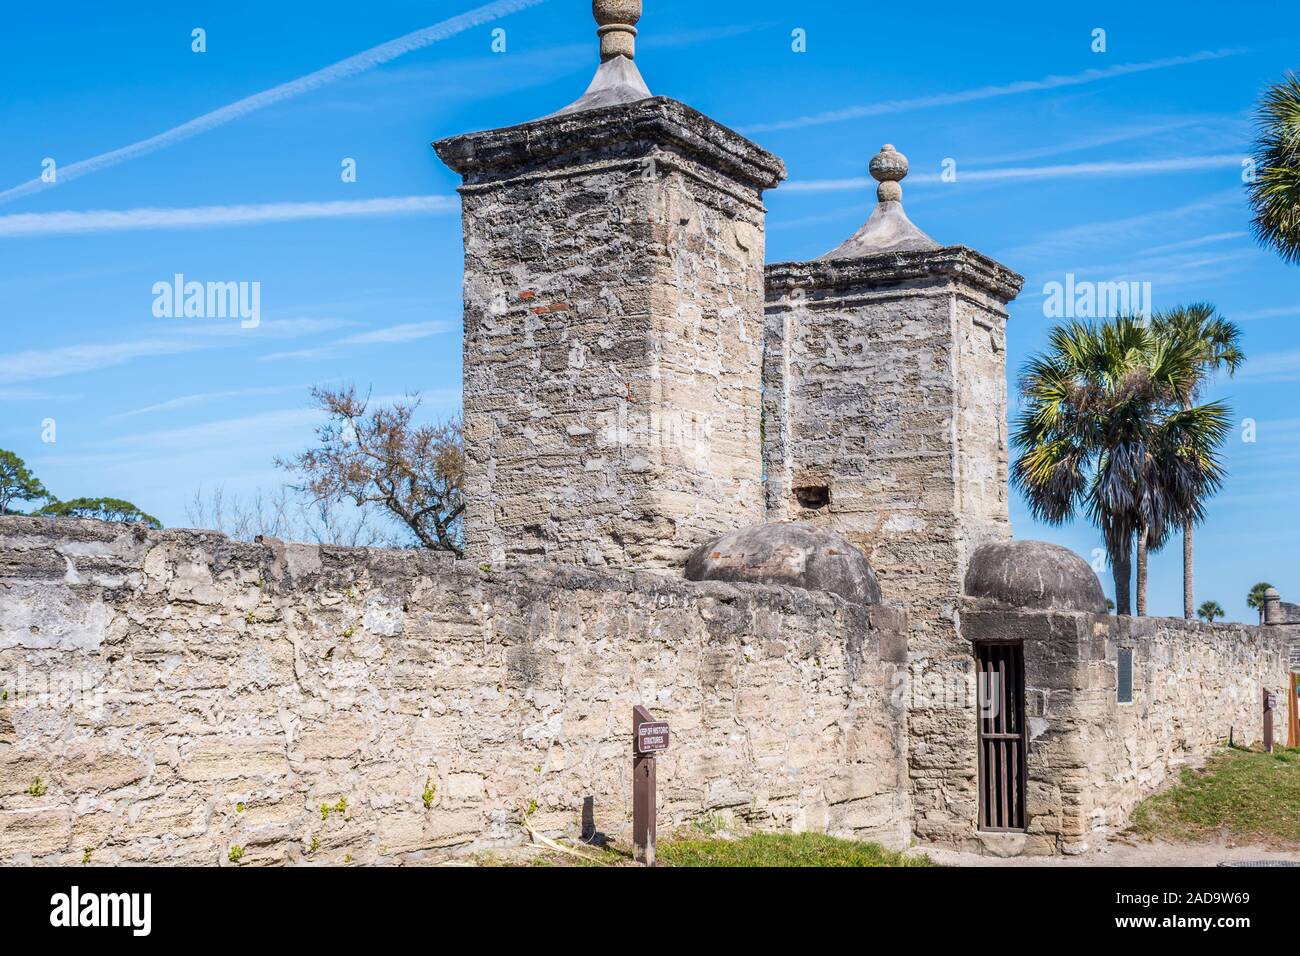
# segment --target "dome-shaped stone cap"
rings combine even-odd
[[[732,532],[700,548],[691,555],[686,567],[686,577],[693,581],[719,581],[786,585],[814,591],[827,591],[860,604],[881,604],[881,592],[871,565],[859,549],[840,535],[798,522],[775,522],[756,525]]]
[[[969,597],[983,598],[1018,607],[1034,609],[1056,609],[1104,614],[1108,611],[1106,598],[1098,578],[1088,563],[1075,553],[1061,546],[1039,541],[1006,541],[986,544],[977,549],[970,561],[965,580],[965,592]]]

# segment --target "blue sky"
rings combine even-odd
[[[307,448],[317,416],[306,399],[311,384],[351,380],[383,397],[420,390],[430,414],[453,412],[459,404],[461,238],[455,176],[438,162],[429,141],[454,133],[522,122],[551,112],[580,96],[596,65],[596,41],[586,0],[229,3],[61,3],[56,23],[42,6],[9,6],[0,33],[0,132],[0,445],[24,457],[54,494],[124,496],[172,525],[185,524],[185,504],[201,486],[241,494],[283,483],[272,457]],[[704,5],[647,0],[637,61],[653,93],[680,98],[785,158],[791,181],[769,196],[769,261],[810,258],[833,248],[863,222],[874,200],[864,167],[884,141],[910,156],[905,202],[911,219],[940,242],[977,248],[1026,275],[1025,293],[1011,308],[1009,363],[1013,373],[1046,338],[1043,286],[1072,272],[1081,280],[1151,282],[1155,308],[1208,299],[1243,326],[1249,362],[1242,375],[1214,389],[1257,427],[1253,444],[1237,435],[1226,450],[1231,476],[1199,538],[1198,599],[1216,598],[1234,619],[1250,619],[1243,595],[1261,578],[1300,601],[1296,489],[1300,484],[1299,271],[1251,242],[1241,180],[1255,97],[1288,68],[1300,68],[1300,5],[1274,0],[1235,18],[1211,3],[1007,4],[964,8],[724,0]],[[196,280],[260,282],[260,325],[245,329],[235,320],[155,317],[153,285],[179,273]],[[1181,550],[1176,542],[1152,563],[1152,612],[1180,612]],[[1091,527],[1040,528],[1012,501],[1016,536],[1054,539],[1089,557],[1100,542]],[[40,183],[45,158],[55,160],[56,183]],[[356,160],[356,182],[341,181],[343,159]],[[192,51],[194,28],[206,31],[206,53]],[[957,181],[941,181],[944,160],[956,160]],[[807,52],[794,52],[792,31],[805,30]],[[44,420],[56,421],[56,442],[42,442]],[[1105,29],[1105,52],[1093,52],[1095,29]],[[492,52],[496,29],[504,29],[505,53]]]

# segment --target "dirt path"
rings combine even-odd
[[[1019,857],[1003,858],[930,847],[918,847],[915,851],[926,854],[938,864],[953,866],[1035,866],[1043,867],[1100,866],[1123,867],[1127,866],[1212,867],[1224,862],[1262,861],[1288,861],[1300,863],[1300,850],[1283,851],[1255,846],[1233,846],[1223,841],[1181,844],[1153,841],[1133,843],[1114,842],[1105,847],[1076,856],[1060,857]]]

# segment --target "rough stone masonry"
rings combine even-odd
[[[763,517],[760,430],[764,223],[761,193],[785,177],[781,161],[681,103],[654,97],[436,143],[441,158],[464,177],[465,327],[466,550],[469,555],[497,565],[527,558],[619,568],[679,568],[690,551],[706,539]]]
[[[1079,557],[1047,544],[1009,541],[1004,320],[1021,278],[974,250],[938,244],[909,221],[901,204],[906,158],[888,145],[870,162],[879,201],[860,231],[817,261],[764,266],[764,194],[786,175],[780,159],[679,102],[651,96],[634,62],[638,0],[594,0],[602,62],[585,96],[547,119],[437,142],[438,154],[464,179],[466,562],[423,552],[234,543],[217,534],[19,517],[0,518],[0,862],[330,863],[427,861],[523,841],[528,826],[576,837],[626,834],[630,799],[629,710],[636,703],[673,722],[673,748],[659,769],[665,827],[719,812],[761,826],[870,838],[898,848],[917,838],[997,852],[1073,852],[1116,831],[1136,801],[1228,740],[1259,740],[1263,691],[1286,692],[1298,625],[1273,591],[1261,627],[1109,618],[1097,577]],[[982,831],[978,814],[1000,782],[986,770],[983,705],[972,664],[993,645],[1023,653],[1023,736],[996,742],[1024,771],[1024,824],[1012,834]]]
[[[902,612],[796,588],[678,582],[656,574],[616,575],[535,567],[500,574],[429,552],[235,543],[213,532],[155,531],[98,522],[5,517],[0,529],[0,863],[95,862],[227,865],[234,847],[241,863],[391,863],[428,861],[522,842],[524,815],[542,832],[578,838],[599,832],[627,843],[630,824],[630,711],[639,702],[673,724],[674,746],[660,761],[662,825],[723,814],[761,826],[827,831],[905,846],[910,828],[900,687],[906,654]]]

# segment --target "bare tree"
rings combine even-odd
[[[186,506],[186,518],[193,527],[219,531],[236,540],[250,541],[261,535],[279,538],[290,538],[288,512],[290,505],[287,489],[281,489],[275,496],[268,496],[259,490],[251,499],[245,500],[236,495],[227,495],[223,486],[218,486],[206,494],[200,488]]]
[[[418,395],[388,407],[369,408],[369,397],[359,398],[354,387],[312,389],[313,400],[330,416],[316,431],[320,445],[291,459],[277,459],[277,464],[305,478],[301,488],[316,504],[349,501],[361,507],[380,507],[412,534],[422,547],[462,554],[461,521],[463,510],[464,451],[459,417],[420,426],[413,421],[420,402]]]
[[[246,499],[227,494],[220,485],[205,496],[200,488],[186,508],[187,520],[195,527],[217,530],[236,540],[251,541],[262,535],[289,540],[354,547],[391,547],[402,544],[395,529],[382,526],[370,510],[331,502],[316,502],[284,486],[271,495],[260,491]]]

